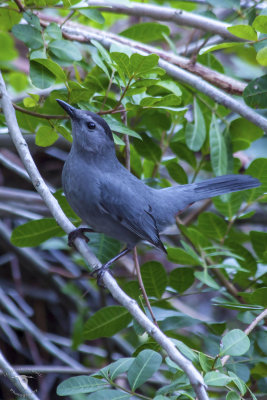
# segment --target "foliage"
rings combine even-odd
[[[259,179],[262,185],[258,188],[215,198],[204,210],[197,204],[194,218],[187,223],[184,214],[177,219],[180,233],[162,235],[168,254],[165,259],[157,252],[153,253],[153,261],[147,261],[149,248],[145,245],[140,253],[142,279],[156,319],[161,329],[202,374],[210,390],[210,398],[242,399],[249,394],[253,399],[267,391],[267,334],[262,321],[246,334],[245,330],[263,311],[267,304],[267,233],[263,231],[264,221],[253,220],[256,214],[262,215],[266,208],[267,174],[267,158],[263,158],[259,148],[267,145],[260,128],[232,111],[229,104],[219,105],[212,96],[208,97],[196,89],[173,79],[159,64],[159,54],[146,54],[120,42],[121,37],[147,43],[156,42],[155,48],[169,45],[171,52],[176,46],[176,33],[172,34],[167,22],[141,22],[120,30],[123,15],[100,12],[97,8],[84,6],[75,0],[24,0],[24,13],[18,11],[17,2],[7,1],[0,5],[0,63],[9,91],[15,99],[21,91],[25,95],[17,103],[16,117],[23,133],[34,135],[36,145],[45,151],[52,146],[57,148],[59,136],[72,143],[70,122],[56,102],[57,97],[77,107],[101,114],[113,131],[118,158],[124,163],[127,156],[125,149],[125,134],[130,138],[131,171],[149,185],[159,189],[178,184],[192,183],[196,180],[231,173],[246,173]],[[89,361],[95,372],[90,375],[74,376],[62,381],[57,388],[57,395],[75,399],[86,393],[88,399],[118,399],[143,398],[156,400],[196,398],[186,374],[143,330],[126,310],[107,295],[99,309],[83,302],[80,281],[63,288],[76,302],[76,323],[71,335],[75,349],[86,340],[98,347],[101,338],[107,338],[104,343],[111,343],[114,335],[125,345],[116,361],[92,356]],[[198,62],[228,78],[228,74],[239,77],[235,67],[243,69],[242,75],[248,82],[243,94],[243,101],[262,116],[267,116],[267,76],[264,68],[267,64],[267,9],[254,6],[240,10],[239,2],[229,0],[225,6],[229,8],[232,24],[227,31],[243,41],[232,41],[203,47],[194,55]],[[77,254],[68,250],[66,236],[55,243],[54,236],[61,237],[65,234],[53,218],[37,218],[31,221],[24,217],[14,220],[11,241],[14,246],[23,247],[41,246],[42,250],[60,249],[85,272],[87,268]],[[121,31],[109,49],[95,39],[85,43],[63,33],[63,21],[69,17],[83,25],[99,28],[102,34],[112,26]],[[91,248],[103,263],[120,250],[120,243],[103,235],[89,234]],[[126,293],[136,300],[145,313],[149,314],[135,276],[131,274],[130,279],[116,271],[115,275]],[[203,13],[216,20],[217,5],[217,1],[202,5],[190,2],[191,11]],[[23,73],[14,62],[18,56],[18,45],[26,46],[30,74]],[[68,217],[78,226],[81,221],[70,208],[60,190],[54,195]],[[175,299],[192,299],[190,316],[185,308],[181,311]],[[47,8],[61,23],[44,21],[42,14]],[[165,2],[169,7],[190,7],[186,2]],[[0,114],[0,127],[5,128],[4,118]],[[97,286],[91,281],[88,286],[95,292]],[[231,357],[224,366],[222,361],[225,356]],[[255,158],[248,167],[248,158]],[[165,5],[164,1],[156,1],[160,5]],[[41,8],[41,14],[34,13]],[[50,90],[48,95],[42,89]]]

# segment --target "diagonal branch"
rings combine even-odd
[[[196,369],[191,362],[182,355],[171,340],[158,328],[154,325],[140,309],[135,301],[125,294],[118,285],[114,278],[107,272],[103,278],[103,282],[114,298],[128,310],[137,321],[162,347],[167,353],[170,358],[182,368],[187,375],[191,384],[194,389],[199,400],[208,400],[208,396],[206,390],[206,386],[202,376]],[[32,180],[33,184],[43,199],[58,223],[67,234],[76,228],[67,218],[61,209],[57,201],[50,192],[39,172],[32,158],[27,145],[20,131],[16,118],[15,112],[10,99],[8,95],[4,81],[0,71],[0,94],[2,106],[11,137],[18,151],[26,169]],[[100,266],[99,260],[94,256],[85,242],[78,237],[75,241],[75,246],[82,255],[88,264],[92,266]]]
[[[164,7],[165,6],[159,6],[152,4],[147,4],[134,2],[124,5],[113,0],[109,1],[101,0],[87,0],[87,4],[90,6],[95,6],[106,12],[130,15],[141,17],[147,17],[162,21],[169,21],[181,25],[188,26],[206,31],[210,33],[217,34],[232,41],[240,41],[240,39],[230,33],[227,29],[231,24],[212,19],[198,14],[194,14],[180,9]]]
[[[199,63],[194,63],[189,59],[155,47],[132,40],[109,32],[105,32],[73,22],[69,22],[64,26],[62,28],[62,32],[64,36],[70,40],[76,40],[82,42],[87,42],[93,39],[100,41],[104,46],[109,47],[113,43],[121,44],[133,48],[136,52],[150,54],[157,54],[161,59],[166,61],[201,77],[211,83],[232,94],[242,95],[243,92],[246,85],[244,83],[220,73],[209,68]],[[45,26],[50,22],[55,22],[61,25],[63,18],[42,14],[44,13],[38,13],[39,18],[41,19],[41,23]],[[105,41],[106,45],[102,42]]]
[[[5,358],[0,350],[0,368],[8,379],[11,381],[20,392],[21,393],[23,398],[30,400],[39,400],[39,399],[29,387],[26,383],[22,376],[21,376],[16,372]]]
[[[171,63],[160,58],[158,64],[162,68],[171,76],[175,79],[183,83],[192,87],[216,101],[218,103],[228,108],[261,128],[262,130],[267,131],[267,119],[256,112],[246,105],[208,83],[201,79],[197,76],[176,66]],[[146,55],[151,52],[147,51],[146,50],[145,46],[137,42],[123,38],[117,35],[111,33],[99,31],[95,29],[84,27],[80,25],[71,23],[64,25],[62,31],[68,39],[87,43],[94,39],[100,42],[104,47],[108,48],[113,44],[122,44],[127,45],[132,48],[136,52],[142,55]],[[50,15],[47,19],[43,14],[39,15],[42,21],[50,19]],[[157,49],[153,48],[155,53],[157,54]],[[139,49],[143,46],[143,50]]]

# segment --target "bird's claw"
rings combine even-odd
[[[90,240],[85,234],[85,232],[92,232],[92,229],[86,228],[78,228],[69,233],[68,238],[68,246],[73,247],[74,247],[74,240],[78,237],[84,239],[87,244]]]
[[[98,286],[102,287],[106,287],[105,286],[103,283],[103,278],[106,272],[112,273],[109,268],[109,265],[107,264],[103,264],[101,267],[93,269],[93,270],[90,274],[91,276],[96,277]]]

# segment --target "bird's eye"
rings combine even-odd
[[[92,130],[96,128],[96,127],[95,123],[91,122],[88,122],[87,127],[88,125],[88,128]]]

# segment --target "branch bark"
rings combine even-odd
[[[16,372],[5,358],[1,351],[0,352],[0,368],[8,379],[9,379],[26,399],[33,400],[40,400],[28,386],[21,376]]]
[[[174,65],[160,58],[158,64],[161,67],[171,76],[175,79],[196,89],[214,100],[218,103],[228,108],[258,126],[265,131],[267,131],[267,119],[263,117],[246,105],[242,103],[220,90],[201,79],[197,76]],[[142,55],[146,55],[151,53],[146,51],[144,45],[141,45],[143,50],[139,49],[140,43],[123,39],[117,35],[77,25],[77,24],[70,23],[63,26],[62,31],[67,38],[71,40],[76,40],[80,42],[89,42],[94,39],[100,42],[104,47],[108,48],[113,44],[118,44],[118,43],[130,46],[138,53]],[[46,17],[42,14],[38,14],[42,21],[47,20],[55,20],[54,18]],[[157,49],[155,49],[154,53],[157,53]]]
[[[130,15],[141,17],[147,17],[162,21],[170,21],[180,25],[188,26],[206,31],[213,34],[217,34],[232,41],[241,41],[237,37],[231,34],[227,29],[231,24],[226,23],[202,16],[199,14],[194,14],[180,9],[170,8],[162,6],[157,6],[153,4],[148,4],[133,2],[129,5],[118,4],[114,1],[96,0],[87,0],[88,6],[95,6],[106,12]]]
[[[193,63],[188,59],[179,55],[174,55],[173,53],[145,44],[108,32],[101,31],[87,26],[72,22],[69,22],[61,28],[64,36],[70,40],[74,40],[82,42],[90,42],[91,39],[97,40],[102,43],[105,47],[110,47],[112,43],[118,43],[132,48],[137,52],[141,54],[157,54],[164,61],[166,61],[201,77],[211,83],[232,94],[242,95],[244,89],[246,85],[244,83],[220,73],[209,68],[199,63]],[[50,22],[55,22],[61,25],[63,18],[42,14],[44,13],[38,13],[39,18],[41,19],[41,23],[45,26]]]
[[[173,361],[182,368],[187,375],[193,388],[199,400],[209,400],[206,390],[206,386],[202,376],[196,369],[191,362],[182,355],[171,340],[153,324],[141,310],[135,301],[125,294],[118,285],[114,278],[109,273],[105,273],[103,279],[105,285],[115,299],[127,309],[136,320],[162,347]],[[15,111],[7,91],[1,72],[0,73],[0,93],[2,106],[11,137],[34,186],[50,210],[57,222],[66,233],[69,233],[76,228],[67,218],[61,209],[57,201],[50,192],[39,172],[32,158],[27,145],[20,131],[16,118]],[[102,265],[82,239],[78,238],[75,241],[75,246],[89,265],[96,267]]]

